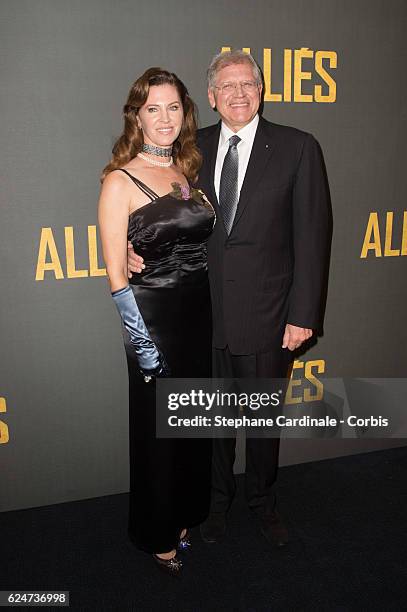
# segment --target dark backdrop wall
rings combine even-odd
[[[0,400],[1,511],[127,491],[128,486],[127,445],[127,372],[118,319],[108,290],[95,223],[100,173],[122,128],[121,109],[131,83],[149,66],[160,65],[176,72],[186,83],[199,108],[202,126],[218,120],[207,104],[205,70],[211,57],[224,47],[249,48],[264,70],[266,83],[265,118],[313,132],[323,148],[330,181],[335,224],[331,270],[324,337],[296,362],[295,376],[302,377],[306,368],[317,376],[406,377],[405,282],[407,235],[405,148],[406,126],[406,4],[401,0],[329,0],[175,1],[93,0],[4,0],[1,4],[1,198],[2,314]],[[405,443],[401,440],[295,440],[282,442],[281,463],[293,463]]]

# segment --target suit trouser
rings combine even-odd
[[[279,438],[256,438],[246,437],[246,453],[245,492],[249,507],[258,514],[269,514],[274,511],[276,502],[275,485],[278,470]],[[247,355],[233,355],[227,347],[223,349],[214,348],[213,363],[213,377],[218,378],[286,378],[288,368],[292,360],[292,353],[287,349],[274,350],[269,352]],[[213,438],[211,513],[227,512],[235,494],[236,487],[233,469],[235,458],[236,438]]]

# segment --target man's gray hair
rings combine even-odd
[[[246,63],[251,65],[253,72],[254,79],[258,85],[262,85],[262,78],[260,70],[254,58],[248,53],[238,50],[231,51],[225,51],[214,56],[207,71],[208,88],[214,90],[217,72],[230,65],[241,64]]]

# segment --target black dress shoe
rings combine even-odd
[[[289,542],[288,532],[284,524],[281,520],[276,511],[270,514],[260,516],[260,529],[263,535],[269,543],[279,547],[285,546]]]
[[[173,576],[177,577],[181,575],[182,562],[176,555],[170,559],[167,560],[157,556],[156,553],[152,555],[154,561],[158,565],[160,569]]]
[[[211,513],[205,522],[201,524],[200,529],[201,536],[204,542],[209,543],[215,543],[219,541],[224,536],[226,529],[226,517],[225,513]]]

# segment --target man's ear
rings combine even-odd
[[[208,97],[209,103],[212,109],[215,110],[216,108],[216,103],[214,93],[212,89],[210,88],[208,88]]]

